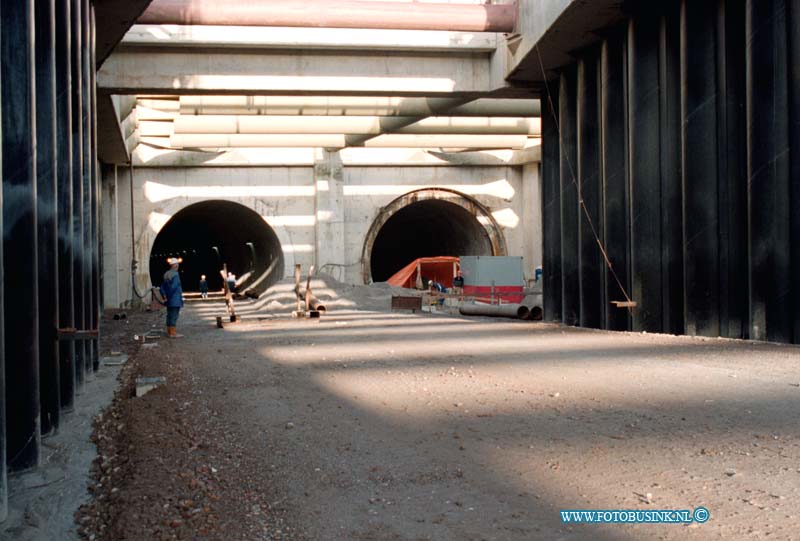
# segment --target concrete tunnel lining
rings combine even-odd
[[[499,226],[486,208],[472,198],[452,190],[435,188],[419,190],[405,194],[382,209],[372,225],[366,239],[363,256],[363,275],[366,283],[384,281],[416,258],[434,256],[491,255],[506,255],[505,241]]]
[[[284,276],[283,250],[275,232],[258,213],[243,205],[228,201],[215,200],[192,204],[175,214],[163,227],[154,241],[150,258],[150,273],[152,284],[159,285],[168,266],[166,262],[168,257],[182,257],[181,276],[184,291],[197,291],[200,276],[205,273],[211,291],[218,290],[223,287],[220,271],[224,262],[238,278],[247,277],[240,285],[240,290],[251,288],[261,293]]]

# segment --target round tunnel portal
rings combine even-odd
[[[223,285],[220,272],[224,265],[242,281],[239,286],[240,292],[250,288],[260,293],[283,277],[284,266],[283,253],[280,242],[275,232],[258,213],[243,205],[227,201],[205,201],[188,206],[174,215],[159,232],[153,245],[150,258],[150,270],[151,282],[155,285],[160,284],[164,273],[168,268],[167,258],[178,257],[183,259],[180,269],[182,283],[184,291],[197,291],[201,275],[206,275],[211,291],[222,289]]]
[[[466,205],[452,202],[452,194],[446,194],[451,200],[444,198],[434,198],[419,200],[411,194],[411,200],[399,208],[379,226],[373,240],[368,238],[369,271],[373,282],[385,281],[402,268],[418,258],[438,256],[500,255],[505,252],[502,237],[496,230],[494,235],[490,234],[493,224],[488,214],[469,199]],[[489,225],[488,229],[479,220],[480,215]]]

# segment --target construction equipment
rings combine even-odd
[[[311,284],[315,269],[314,265],[310,266],[307,278],[305,291],[301,291],[300,287],[301,269],[301,265],[297,264],[295,267],[295,286],[294,290],[297,298],[297,306],[292,316],[296,318],[300,317],[319,318],[321,314],[325,312],[326,308],[319,299],[314,296],[312,291]]]

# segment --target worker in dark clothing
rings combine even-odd
[[[464,278],[461,272],[462,271],[458,271],[457,276],[453,280],[453,292],[458,295],[460,300],[463,301]]]
[[[199,283],[199,291],[201,295],[201,298],[206,299],[208,296],[208,283],[206,279],[206,275],[201,275],[201,277]]]
[[[182,337],[177,332],[176,326],[180,311],[184,304],[182,292],[182,286],[178,270],[180,260],[176,258],[171,258],[167,260],[171,267],[164,275],[160,290],[167,308],[166,324],[168,337],[173,338]]]

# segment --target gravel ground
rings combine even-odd
[[[704,539],[796,539],[800,523],[800,396],[800,348],[755,343],[569,329],[538,323],[354,310],[345,303],[319,320],[257,319],[254,306],[242,305],[245,321],[215,330],[212,319],[225,310],[219,302],[191,303],[182,316],[180,329],[187,337],[138,350],[123,370],[121,392],[95,428],[101,457],[95,466],[94,500],[78,516],[85,536],[97,539]],[[559,509],[691,509],[703,505],[712,515],[706,524],[569,526],[561,523]],[[167,376],[167,384],[140,398],[131,398],[135,375]],[[129,323],[128,329],[146,329],[152,322],[144,316]]]

